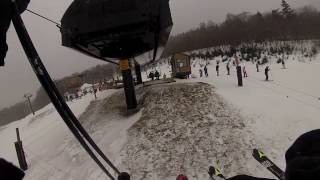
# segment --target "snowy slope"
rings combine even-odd
[[[268,177],[274,177],[251,158],[251,149],[255,147],[261,148],[284,169],[284,152],[298,136],[304,132],[320,127],[318,119],[320,115],[320,86],[316,78],[320,76],[320,57],[315,61],[297,61],[301,56],[291,57],[287,64],[288,69],[281,69],[281,64],[271,64],[271,77],[273,81],[265,82],[263,72],[255,72],[255,64],[245,63],[249,78],[244,79],[244,87],[238,87],[235,74],[235,70],[233,66],[231,76],[227,76],[224,65],[220,66],[221,76],[217,77],[215,73],[215,60],[208,66],[209,72],[209,78],[197,78],[179,81],[173,84],[137,88],[140,111],[132,115],[126,115],[123,90],[109,90],[98,93],[98,100],[94,101],[93,94],[68,104],[79,119],[108,157],[122,170],[127,170],[133,175],[133,179],[173,179],[178,173],[185,173],[195,180],[201,180],[206,179],[206,171],[209,164],[219,165],[227,176],[245,173]],[[36,113],[35,117],[30,115],[23,119],[0,128],[0,156],[17,164],[13,143],[16,139],[15,134],[15,128],[19,126],[27,157],[30,168],[26,173],[26,180],[69,180],[106,179],[106,177],[88,156],[70,133],[51,104]],[[163,73],[170,74],[170,66],[164,63],[157,69]],[[198,76],[201,60],[197,59],[193,68],[193,74]],[[145,71],[142,78],[146,79]]]
[[[201,83],[187,83],[179,82],[174,84],[143,87],[137,88],[137,94],[141,110],[133,115],[127,115],[125,109],[124,95],[122,90],[100,94],[107,98],[90,102],[93,97],[88,97],[70,104],[71,108],[82,114],[79,119],[100,147],[121,170],[126,170],[131,173],[134,179],[173,179],[179,173],[189,174],[192,179],[200,180],[207,177],[207,167],[212,164],[218,164],[227,173],[237,172],[248,173],[252,170],[261,172],[262,168],[258,169],[251,160],[251,166],[241,166],[242,162],[250,158],[250,151],[256,143],[252,134],[237,111],[229,107],[220,97],[215,94],[212,86]],[[27,118],[19,122],[27,156],[30,168],[25,179],[39,180],[44,179],[106,179],[104,175],[83,150],[60,121],[55,111],[49,108],[44,108],[43,113],[37,112],[37,118]],[[24,135],[34,131],[36,126],[43,128],[41,133],[33,134],[34,139]],[[11,148],[4,157],[10,160],[14,160],[15,156],[14,152]],[[13,131],[16,124],[11,124],[0,133],[6,133]],[[11,142],[5,142],[6,138],[2,136],[2,143],[10,146]],[[30,124],[24,127],[23,124]],[[48,125],[46,121],[51,121]]]
[[[215,73],[215,62],[208,66],[210,77],[206,78],[191,80],[206,82],[215,86],[218,94],[219,94],[236,108],[240,110],[242,115],[252,122],[252,129],[255,133],[256,138],[263,143],[263,149],[274,158],[281,167],[285,168],[284,154],[286,150],[294,141],[297,137],[303,133],[320,127],[319,116],[320,118],[320,86],[316,78],[320,76],[320,56],[318,56],[315,61],[309,62],[303,62],[297,61],[298,57],[291,57],[287,64],[288,69],[282,69],[281,64],[271,64],[271,79],[274,81],[264,82],[264,67],[260,67],[260,73],[256,72],[255,64],[247,63],[241,65],[246,67],[249,77],[244,80],[244,87],[237,87],[237,81],[234,68],[233,66],[231,76],[226,76],[226,69],[224,65],[220,65],[221,76],[217,77]],[[199,66],[193,70],[196,75],[198,72]]]
[[[262,149],[285,170],[285,165],[284,156],[285,152],[298,136],[306,132],[320,127],[319,116],[320,118],[320,86],[316,78],[320,76],[320,54],[312,61],[298,53],[290,56],[286,63],[287,69],[282,69],[282,65],[275,63],[276,59],[272,58],[272,63],[268,64],[272,69],[270,74],[272,81],[265,83],[264,69],[265,65],[260,67],[260,73],[256,72],[255,64],[248,62],[244,62],[240,65],[245,66],[250,77],[244,80],[244,87],[237,87],[237,81],[235,73],[235,67],[232,67],[231,76],[227,76],[226,68],[224,63],[220,64],[220,76],[217,77],[215,69],[216,61],[209,61],[208,69],[210,74],[209,78],[198,78],[179,81],[182,82],[204,82],[212,85],[216,88],[215,91],[225,99],[230,105],[239,110],[241,115],[246,119],[246,125],[251,126],[250,130],[254,132],[254,136],[257,142],[257,146]],[[193,75],[199,77],[199,70],[207,61],[196,59],[194,63],[195,65],[192,70]],[[170,72],[170,69],[164,64],[157,68],[164,72]],[[238,172],[232,172],[231,176]],[[253,170],[251,173],[256,174]]]
[[[263,170],[256,167],[253,160],[250,161],[251,154],[251,150],[256,144],[255,140],[244,120],[237,111],[229,107],[214,91],[213,87],[207,84],[201,83],[177,83],[173,84],[155,86],[144,89],[148,94],[143,102],[144,108],[140,119],[128,132],[129,137],[128,142],[123,150],[124,157],[123,167],[131,173],[133,179],[149,180],[151,179],[160,180],[164,179],[168,180],[173,179],[180,173],[187,174],[190,179],[199,180],[208,179],[207,169],[211,165],[219,165],[223,170],[227,174],[257,172]],[[243,162],[248,162],[248,166],[243,166]]]
[[[31,179],[35,180],[39,179],[82,179],[81,173],[73,171],[79,165],[73,166],[71,165],[77,162],[77,158],[82,158],[78,156],[79,152],[83,154],[83,157],[87,156],[75,141],[74,138],[67,128],[54,108],[51,103],[42,109],[36,112],[36,116],[30,115],[23,119],[2,127],[0,131],[0,144],[2,145],[0,149],[0,156],[17,165],[18,165],[13,142],[16,142],[15,128],[19,128],[22,141],[24,146],[27,159],[29,165],[29,169],[26,173],[26,180]],[[88,94],[88,95],[78,100],[68,103],[69,107],[72,109],[76,116],[80,116],[94,99],[94,95]],[[114,93],[114,89],[109,91],[97,93],[98,99],[102,99]],[[94,164],[89,161],[91,163],[92,169],[97,169]],[[86,173],[92,174],[85,171],[83,172]]]

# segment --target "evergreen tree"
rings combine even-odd
[[[289,18],[293,17],[294,13],[293,9],[292,9],[288,3],[287,4],[286,0],[282,0],[281,7],[282,5],[282,14],[285,18]]]

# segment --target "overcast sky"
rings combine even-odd
[[[67,48],[61,46],[60,33],[58,29],[53,25],[25,11],[23,16],[26,26],[36,47],[50,74],[55,78],[61,78],[75,72],[79,72],[103,62],[90,58]],[[210,20],[218,23],[223,21],[227,13],[239,13],[244,11],[253,12],[264,12],[272,9],[279,8],[281,0],[171,0],[170,2],[174,25],[172,34],[175,34],[186,31],[197,26],[202,22],[206,22]],[[8,34],[8,39],[9,51],[7,55],[5,67],[0,67],[0,109],[15,103],[21,101],[24,93],[34,93],[40,85],[32,71],[31,67],[28,63],[25,55],[16,35],[12,25]],[[28,8],[59,22],[65,10],[73,0],[32,0]],[[320,9],[320,0],[287,0],[294,7],[300,7],[306,5],[312,5]]]

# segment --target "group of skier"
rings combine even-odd
[[[287,165],[285,173],[285,180],[320,180],[320,130],[316,130],[305,134],[298,138],[292,146],[288,150],[286,153],[286,163]],[[6,41],[6,34],[11,22],[13,10],[12,9],[12,4],[11,0],[1,0],[0,3],[0,66],[4,66],[4,61],[8,48]],[[0,158],[0,179],[7,180],[22,180],[24,176],[24,172],[10,163],[5,160]],[[230,180],[267,180],[269,179],[258,178],[245,175],[241,175],[227,179]],[[30,0],[17,0],[18,9],[21,14],[26,8]],[[118,176],[118,180],[130,180],[130,177],[128,173],[123,172]],[[177,180],[184,180],[188,178],[182,175],[177,176]],[[268,79],[267,75],[271,68],[266,67],[265,73]],[[219,75],[219,63],[216,67],[217,75]],[[207,77],[208,75],[208,70],[206,66],[204,70]]]
[[[201,67],[199,70],[200,76],[201,77],[203,77],[203,71],[204,73],[207,78],[209,76],[208,71],[207,65],[205,65],[202,71]]]
[[[267,65],[264,70],[265,78],[266,81],[269,81],[270,74],[271,68],[270,70],[270,66]],[[204,72],[206,77],[208,77],[208,72],[207,65],[205,65],[203,69],[203,71],[200,67],[199,72],[200,77],[203,77],[203,72]],[[249,77],[248,76],[247,70],[245,64],[242,68],[243,77],[245,78]],[[216,66],[216,71],[218,77],[220,74],[220,63],[221,62],[217,61]],[[229,60],[226,64],[227,75],[230,75],[230,63]],[[259,61],[257,61],[256,66],[256,71],[259,72],[260,72],[260,66]],[[284,61],[282,60],[283,69],[287,68],[286,67]],[[237,62],[236,63],[237,59],[232,63],[236,66]],[[239,67],[240,62],[237,63],[239,63],[238,65]]]
[[[205,65],[202,71],[201,67],[199,70],[199,73],[200,77],[203,77],[203,73],[204,71],[205,77],[208,77],[209,75],[207,65]],[[219,76],[219,62],[217,62],[216,69],[217,76]]]
[[[148,79],[149,77],[152,81],[156,79],[157,80],[161,79],[160,78],[160,73],[156,70],[155,72],[151,71],[148,76]]]
[[[207,65],[205,65],[203,69],[203,71],[200,67],[199,72],[200,77],[203,77],[203,72],[204,72],[206,77],[208,77],[209,76],[208,71]],[[220,74],[220,63],[221,62],[217,61],[216,68],[216,75],[219,76]],[[231,67],[230,69],[230,64],[228,61],[226,65],[227,75],[231,75],[230,73]],[[241,69],[243,69],[243,73],[244,77],[248,77],[248,76],[245,66]]]

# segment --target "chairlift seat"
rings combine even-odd
[[[123,59],[136,57],[148,53],[152,52],[155,59],[157,53],[158,47],[164,47],[170,34],[172,26],[172,19],[169,4],[169,0],[74,0],[65,13],[61,21],[62,45],[76,50],[96,58],[104,60],[107,58]],[[147,61],[151,60],[149,57]]]

